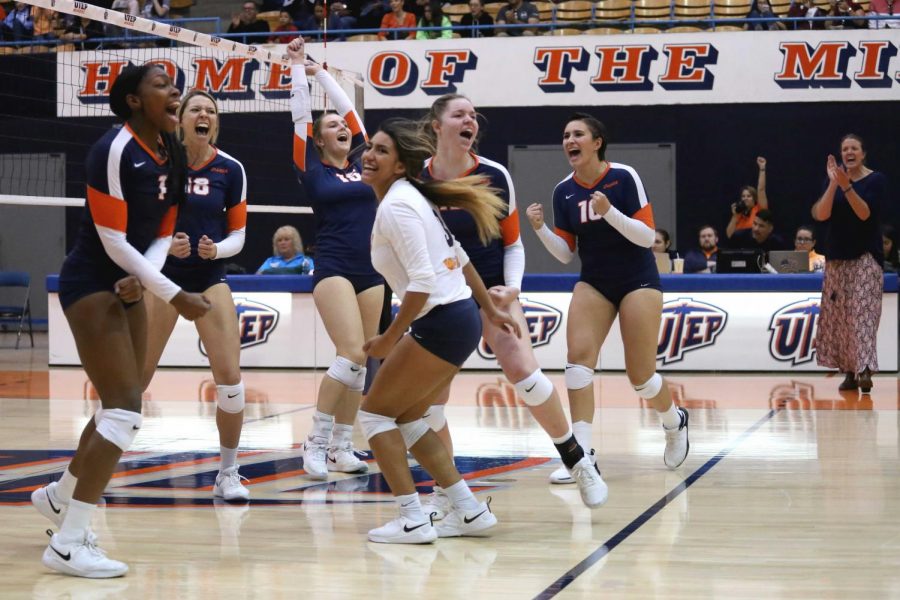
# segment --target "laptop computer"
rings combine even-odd
[[[654,252],[657,267],[660,274],[667,274],[672,272],[672,261],[668,253],[660,253]]]
[[[768,263],[779,273],[809,273],[809,254],[804,251],[770,251],[768,254]]]
[[[760,265],[758,260],[761,255],[761,251],[748,249],[738,250],[720,250],[717,255],[716,264],[716,273],[760,273]]]

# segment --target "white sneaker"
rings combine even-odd
[[[35,508],[58,527],[62,526],[68,505],[57,499],[55,491],[58,484],[54,481],[33,491],[31,495],[31,501]]]
[[[433,521],[438,521],[444,519],[446,515],[452,511],[452,502],[443,489],[435,484],[433,490],[435,490],[422,501],[422,510],[426,515],[430,515]]]
[[[330,471],[348,473],[364,473],[368,471],[368,464],[360,459],[358,455],[364,456],[364,453],[356,450],[353,446],[352,442],[348,442],[339,446],[335,445],[328,447],[327,452],[327,470]]]
[[[421,544],[430,543],[436,540],[438,535],[430,519],[420,523],[416,523],[401,516],[378,528],[368,531],[368,538],[371,542],[394,544]]]
[[[488,501],[480,503],[476,509],[469,511],[455,509],[448,513],[442,521],[435,525],[438,537],[444,538],[449,537],[472,536],[479,536],[484,535],[484,531],[496,525],[498,521],[489,508],[490,498]]]
[[[317,441],[308,438],[304,443],[303,447],[304,469],[310,478],[316,480],[326,480],[328,476],[328,470],[326,466],[327,454],[327,444]]]
[[[247,479],[238,474],[238,466],[235,465],[219,472],[216,478],[213,490],[213,497],[222,498],[227,501],[248,501],[250,495],[249,490],[240,482]]]
[[[552,484],[574,484],[575,482],[565,465],[564,464],[550,474],[549,481]],[[596,464],[597,458],[594,449],[591,449],[589,455],[591,458],[593,463]]]
[[[107,578],[124,576],[128,571],[128,567],[125,563],[107,558],[104,552],[97,547],[87,536],[79,542],[68,544],[59,543],[59,534],[53,534],[48,545],[43,554],[42,563],[50,569],[68,575],[89,578]]]
[[[608,498],[608,488],[595,464],[590,456],[584,456],[571,470],[571,474],[579,488],[582,500],[585,505],[590,508],[595,508],[604,505]]]
[[[681,422],[678,428],[670,429],[664,428],[666,443],[664,455],[664,462],[669,469],[676,469],[683,463],[687,456],[689,451],[689,439],[688,435],[689,415],[687,410],[683,408],[678,408],[681,418]]]

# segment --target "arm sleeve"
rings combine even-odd
[[[368,139],[362,120],[356,111],[353,103],[332,75],[324,69],[316,73],[316,80],[322,87],[326,96],[334,106],[337,113],[345,119],[351,131],[353,137],[352,142],[353,147],[362,146]]]
[[[507,286],[521,290],[522,281],[525,269],[525,256],[524,247],[521,240],[519,217],[517,209],[515,190],[509,173],[503,168],[502,172],[505,176],[507,192],[508,214],[501,222],[501,232],[504,249],[503,263],[504,273],[504,281]]]
[[[423,220],[414,208],[404,203],[392,203],[384,213],[382,223],[384,232],[388,237],[399,261],[403,266],[409,279],[408,292],[432,293],[436,282],[436,276],[429,256]]]
[[[649,248],[652,246],[655,238],[655,230],[647,225],[642,221],[635,218],[627,217],[614,206],[610,206],[610,208],[603,218],[615,229],[629,241],[639,246]]]
[[[291,86],[290,105],[294,126],[293,149],[293,163],[298,172],[303,173],[322,164],[313,144],[309,143],[312,136],[312,118],[309,86],[304,65],[291,65],[291,72],[292,79]]]
[[[246,196],[247,186],[246,175],[242,164],[238,162],[239,171],[235,170],[230,182],[226,204],[227,236],[221,241],[216,243],[216,257],[220,259],[234,256],[242,250],[245,239],[247,212]]]
[[[550,253],[561,262],[567,264],[574,258],[575,254],[571,248],[568,241],[556,233],[550,230],[546,223],[541,229],[536,231],[539,238]]]
[[[631,242],[642,247],[650,248],[655,238],[655,225],[651,207],[640,177],[634,169],[623,165],[615,165],[622,168],[630,175],[623,178],[623,210],[627,212],[628,216],[613,205],[603,217],[610,225]]]

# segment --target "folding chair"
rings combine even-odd
[[[26,318],[28,322],[28,331],[32,347],[34,347],[32,320],[30,305],[30,275],[25,272],[0,272],[0,288],[25,288],[24,299],[22,305],[0,305],[0,325],[12,324],[17,325],[17,336],[15,349],[18,349]]]

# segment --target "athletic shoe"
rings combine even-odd
[[[679,408],[681,419],[679,427],[671,429],[664,428],[666,443],[664,455],[664,462],[669,469],[675,469],[681,465],[687,457],[689,449],[689,439],[688,434],[689,414],[685,409]]]
[[[378,528],[368,531],[368,540],[376,543],[399,544],[421,544],[430,543],[436,540],[438,535],[430,519],[420,523],[415,522],[401,516]]]
[[[452,511],[452,502],[443,489],[436,485],[433,488],[434,491],[422,502],[422,510],[427,515],[431,515],[432,521],[438,521],[443,519],[446,515]]]
[[[589,508],[596,508],[605,504],[608,498],[608,489],[607,485],[603,480],[599,470],[590,456],[584,456],[571,470],[571,474],[579,489],[583,503]]]
[[[364,473],[368,471],[368,464],[360,459],[358,455],[364,456],[365,454],[356,450],[353,446],[352,442],[347,442],[341,445],[333,445],[327,448],[327,470],[330,471],[348,473]]]
[[[227,501],[248,501],[250,495],[249,490],[240,482],[247,479],[238,474],[238,466],[235,465],[219,472],[216,478],[213,490],[213,497],[222,498]]]
[[[326,466],[327,456],[327,444],[308,438],[303,445],[304,468],[307,474],[311,479],[318,480],[326,480],[328,475],[328,470]]]
[[[42,562],[49,569],[71,576],[90,578],[108,578],[124,576],[128,571],[128,567],[125,563],[107,558],[104,552],[97,547],[93,541],[89,540],[87,534],[83,540],[69,544],[64,544],[59,541],[59,534],[53,534],[48,529],[48,534],[52,534],[49,545],[43,553]]]
[[[573,484],[575,481],[564,464],[550,474],[549,478],[550,484]],[[589,455],[595,465],[597,458],[593,449],[592,448]]]
[[[477,508],[469,511],[461,509],[454,509],[446,515],[444,519],[435,525],[438,537],[482,536],[483,532],[497,524],[497,520],[489,508],[490,498],[488,501],[480,503]]]
[[[31,501],[35,508],[58,527],[62,526],[68,505],[57,499],[55,492],[58,483],[54,481],[33,491],[31,495]]]

